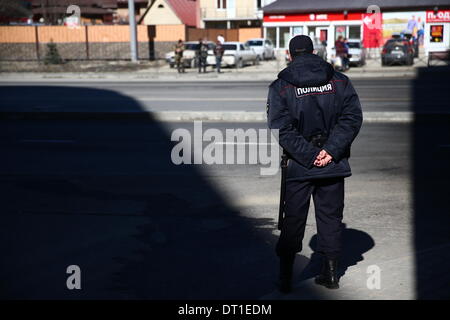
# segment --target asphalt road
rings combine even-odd
[[[38,110],[51,111],[77,111],[87,109],[91,111],[139,111],[143,110],[160,111],[264,111],[269,82],[168,82],[164,83],[128,82],[112,82],[104,83],[97,81],[87,81],[73,82],[63,81],[59,83],[42,81],[36,82],[23,82],[2,83],[0,87],[0,95],[2,99],[0,106],[0,111],[17,111],[21,110],[34,111]],[[389,78],[369,79],[354,79],[353,83],[360,97],[364,111],[411,111],[412,80],[407,78],[393,79]],[[133,100],[126,103],[117,102],[126,98]]]
[[[410,145],[411,127],[406,124],[365,124],[354,145],[351,161],[354,175],[347,180],[345,220],[347,225],[345,237],[348,250],[343,260],[341,289],[333,292],[316,287],[310,278],[319,270],[313,258],[315,223],[311,212],[304,242],[305,249],[296,261],[296,290],[291,296],[281,296],[274,290],[277,274],[277,261],[273,251],[278,232],[275,221],[280,175],[260,176],[260,164],[234,165],[173,165],[170,156],[173,144],[169,139],[174,129],[184,128],[193,134],[193,123],[159,123],[143,121],[31,121],[1,121],[0,142],[3,155],[0,159],[0,189],[3,199],[0,220],[0,249],[2,253],[0,296],[4,298],[145,298],[160,299],[235,298],[362,299],[410,299],[415,297],[412,192]],[[77,264],[82,269],[82,290],[66,289],[66,267]],[[367,268],[370,264],[383,268],[381,290],[367,289]],[[223,123],[207,123],[202,129],[215,128],[225,134],[225,129],[264,129],[264,123],[229,124]]]

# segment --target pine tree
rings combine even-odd
[[[47,44],[47,53],[45,57],[44,62],[46,65],[51,64],[61,64],[63,63],[62,59],[59,54],[57,47],[55,43],[53,43],[53,40],[49,40],[51,41]]]

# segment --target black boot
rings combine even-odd
[[[280,256],[280,269],[279,286],[279,290],[283,293],[288,293],[292,291],[292,282],[293,266],[295,258],[295,254],[290,254],[288,255],[284,255]]]
[[[331,259],[325,258],[324,261],[322,269],[320,275],[315,278],[315,283],[321,285],[322,285],[330,289],[338,289],[339,287],[339,283],[338,285],[339,280],[337,274],[338,259]]]

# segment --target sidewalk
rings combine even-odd
[[[162,61],[160,66],[145,67],[141,70],[132,72],[128,71],[108,72],[50,72],[46,73],[30,72],[10,72],[1,73],[2,77],[0,82],[19,81],[37,81],[41,80],[50,81],[59,81],[63,80],[72,81],[84,80],[95,81],[141,81],[158,82],[162,81],[169,82],[192,81],[200,82],[217,81],[273,81],[277,75],[286,65],[285,60],[277,59],[279,60],[263,61],[259,65],[251,66],[247,66],[241,69],[233,68],[223,68],[223,73],[218,74],[209,67],[207,74],[199,74],[196,69],[187,68],[185,73],[179,74],[176,69],[172,69]],[[368,61],[363,67],[353,67],[345,73],[352,79],[365,78],[404,77],[414,77],[416,74],[416,68],[427,66],[424,61],[417,59],[414,66],[381,66],[380,61],[377,59]]]

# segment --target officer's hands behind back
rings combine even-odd
[[[326,152],[328,151],[323,150],[322,149],[316,158],[315,162],[314,160],[314,165],[318,167],[323,167],[331,163],[332,159],[333,159],[331,155]]]

